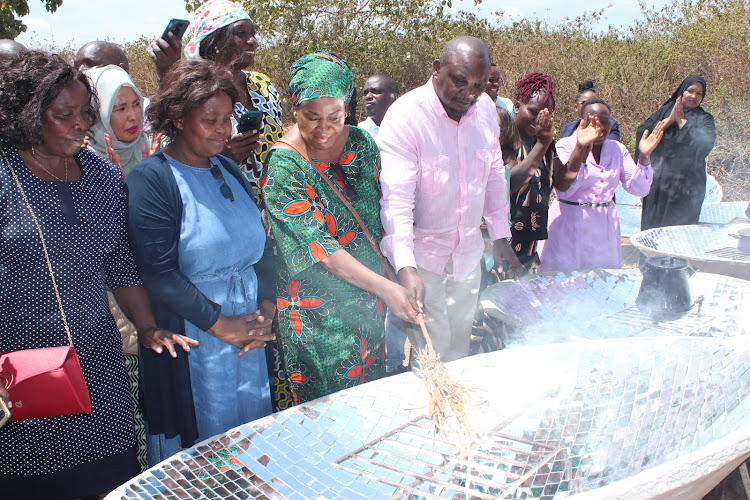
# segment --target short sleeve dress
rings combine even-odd
[[[282,343],[287,375],[291,383],[295,403],[301,403],[350,387],[384,376],[384,305],[378,297],[337,278],[317,263],[339,249],[345,249],[358,261],[376,273],[383,274],[382,264],[354,218],[339,199],[298,152],[286,149],[274,149],[270,157],[263,192],[270,219],[271,234],[276,244],[276,264],[279,274],[277,303],[279,323],[279,335]],[[352,203],[378,244],[383,231],[379,215],[379,188],[380,152],[371,135],[352,125],[345,148],[339,163],[347,179],[356,189],[359,199]],[[338,183],[331,164],[314,160],[323,173]]]
[[[41,225],[63,306],[90,395],[93,410],[87,414],[10,422],[0,429],[0,478],[44,476],[89,465],[84,476],[68,485],[74,493],[75,488],[109,478],[110,484],[83,494],[106,491],[138,472],[134,457],[135,435],[133,413],[119,332],[109,310],[105,290],[141,285],[127,239],[126,209],[127,197],[120,169],[84,148],[75,158],[83,170],[80,180],[69,182],[49,182],[36,177],[26,166],[14,147],[4,144],[3,150],[12,166]],[[37,229],[6,163],[0,158],[0,352],[66,345],[67,340]],[[52,496],[66,498],[65,490],[56,490]],[[105,464],[98,470],[90,467],[95,461]],[[13,493],[3,490],[12,499]]]

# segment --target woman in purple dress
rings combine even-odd
[[[659,143],[663,134],[663,124],[658,124],[652,132],[645,131],[639,144],[639,159],[636,165],[623,143],[607,139],[611,128],[610,107],[603,99],[595,98],[584,102],[581,109],[582,120],[574,135],[561,139],[556,145],[558,158],[554,163],[553,184],[557,197],[550,207],[549,214],[548,239],[540,243],[540,272],[598,268],[620,268],[622,263],[619,221],[613,197],[616,188],[620,182],[628,193],[641,197],[648,194],[654,176],[650,163],[650,154]]]

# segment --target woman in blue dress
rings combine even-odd
[[[232,104],[238,97],[230,74],[210,61],[180,62],[166,75],[146,114],[152,129],[170,138],[168,145],[134,168],[127,180],[130,191],[130,227],[134,254],[150,296],[158,325],[169,325],[193,340],[188,352],[173,357],[165,355],[158,338],[143,339],[141,352],[144,413],[148,424],[149,464],[155,464],[185,447],[271,413],[271,397],[264,349],[266,341],[273,340],[271,324],[275,311],[272,253],[265,251],[266,233],[246,179],[232,160],[219,155],[231,133]]]

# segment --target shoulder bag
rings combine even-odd
[[[311,166],[318,175],[333,191],[353,216],[360,227],[364,235],[370,243],[375,253],[380,260],[390,280],[399,283],[390,265],[385,258],[380,250],[379,246],[374,239],[356,210],[336,185],[319,168],[306,154],[300,151],[291,144],[283,139],[279,139],[276,143],[283,143],[302,156]]]
[[[7,420],[19,420],[86,413],[92,412],[91,402],[78,357],[73,345],[72,337],[62,305],[42,231],[39,223],[11,164],[8,160],[4,151],[0,149],[4,160],[7,164],[38,231],[59,309],[68,341],[68,345],[6,352],[0,352],[0,381],[10,394],[11,404],[7,407],[0,398],[3,415],[0,419],[0,428]]]

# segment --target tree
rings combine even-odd
[[[289,68],[302,55],[317,50],[327,50],[341,55],[353,69],[360,88],[365,78],[374,73],[385,72],[394,77],[402,88],[409,89],[424,83],[430,75],[432,63],[448,40],[460,34],[470,34],[481,36],[489,30],[487,21],[468,13],[451,14],[446,10],[451,7],[451,0],[332,0],[322,3],[317,0],[298,0],[291,3],[286,0],[268,0],[264,2],[244,0],[244,7],[258,28],[260,46],[263,53],[260,70],[269,74],[277,83],[286,81]],[[186,0],[187,10],[195,10],[204,0]],[[478,5],[482,0],[474,0],[474,5]],[[285,114],[290,103],[285,102]]]
[[[26,31],[27,27],[22,21],[16,18],[16,16],[21,17],[25,16],[29,14],[28,0],[0,0],[0,38],[14,39],[21,33]],[[62,4],[63,0],[41,0],[45,5],[47,12],[55,12],[60,5]]]

